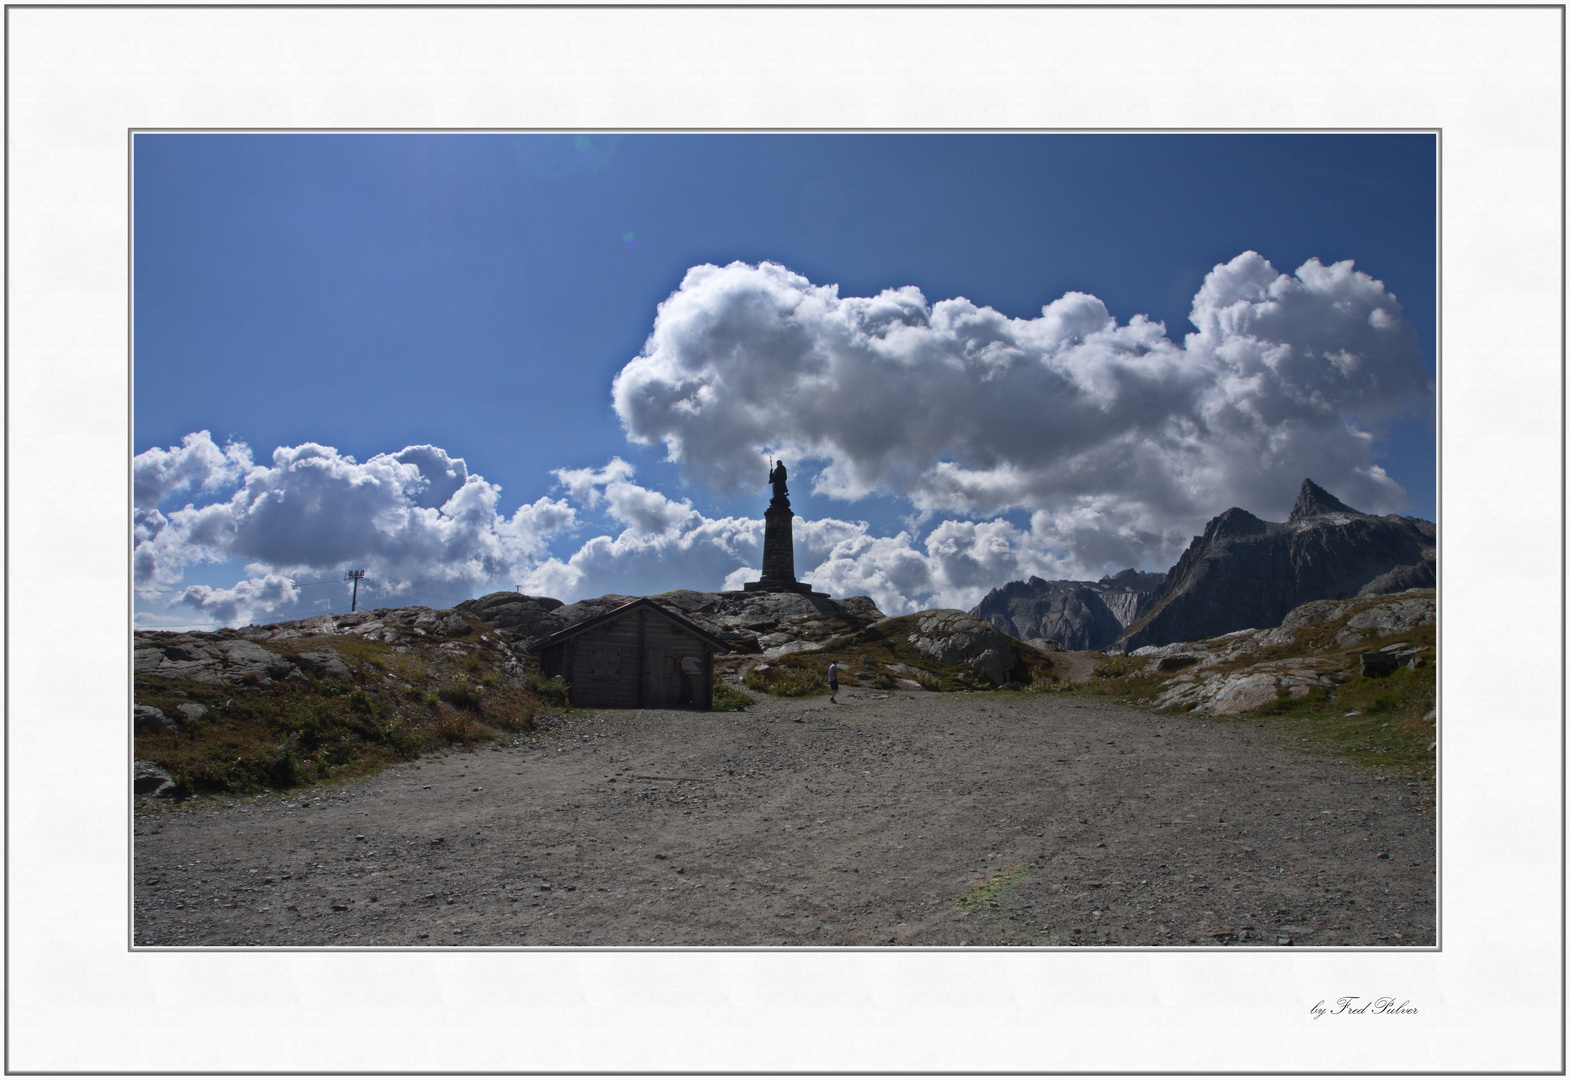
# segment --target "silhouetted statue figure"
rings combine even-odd
[[[809,583],[797,581],[795,575],[792,528],[793,512],[790,508],[787,487],[787,470],[782,461],[776,460],[768,475],[773,491],[773,497],[765,512],[765,524],[762,573],[759,581],[743,583],[745,591],[784,592],[795,592],[811,596],[827,596],[822,593],[815,593]]]
[[[787,471],[782,461],[776,461],[775,467],[771,469],[768,477],[773,489],[773,501],[788,503],[788,495],[786,483],[787,477]]]

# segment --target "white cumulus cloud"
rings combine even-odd
[[[550,536],[575,526],[575,512],[565,500],[540,499],[505,516],[498,509],[500,488],[467,471],[464,461],[432,446],[415,446],[359,462],[329,446],[309,443],[275,449],[270,465],[230,469],[226,492],[215,465],[179,472],[178,452],[151,450],[135,457],[136,476],[191,477],[183,483],[167,480],[146,488],[167,498],[201,481],[202,490],[218,489],[215,501],[166,509],[149,503],[138,508],[134,529],[134,582],[144,601],[167,600],[223,620],[289,610],[300,601],[293,582],[354,567],[366,569],[369,591],[382,602],[411,595],[433,604],[457,602],[486,587],[510,587],[545,557]],[[173,594],[190,564],[242,559],[251,576],[227,590],[195,585]],[[206,432],[186,438],[186,456],[214,462]],[[221,460],[249,463],[249,449],[232,443]]]
[[[547,559],[525,579],[525,589],[570,601],[611,592],[637,596],[677,588],[737,590],[760,576],[764,521],[750,518],[712,518],[633,482],[633,467],[615,458],[603,469],[559,470],[556,475],[574,501],[584,506],[601,506],[622,529],[617,535],[592,536],[568,557]],[[869,595],[886,614],[900,614],[935,606],[970,608],[997,584],[1035,574],[1052,577],[1084,571],[1065,548],[1053,549],[1056,538],[998,520],[983,522],[945,520],[919,536],[908,530],[893,536],[874,536],[866,522],[796,517],[792,526],[797,578],[835,596]]]
[[[139,509],[151,509],[171,496],[194,486],[200,491],[211,491],[230,484],[250,470],[253,465],[249,449],[245,444],[232,442],[221,448],[215,444],[209,431],[203,430],[183,436],[182,446],[165,449],[153,448],[135,456],[133,467],[133,485],[135,506]]]
[[[959,297],[930,304],[915,288],[892,289],[870,298],[847,297],[772,263],[695,266],[662,305],[643,351],[617,374],[613,403],[632,441],[662,444],[687,478],[728,490],[751,478],[761,449],[814,464],[813,491],[851,501],[878,491],[903,495],[921,512],[988,516],[1017,507],[1035,512],[1031,532],[1045,543],[1067,545],[1082,565],[1160,563],[1206,519],[1230,505],[1284,514],[1304,477],[1312,477],[1363,509],[1382,513],[1405,505],[1405,493],[1373,462],[1374,425],[1402,409],[1432,407],[1432,389],[1397,299],[1378,281],[1345,262],[1308,261],[1292,275],[1280,274],[1259,254],[1247,252],[1210,272],[1192,304],[1193,333],[1176,343],[1163,325],[1138,315],[1120,325],[1095,296],[1069,292],[1031,319],[1017,319]]]

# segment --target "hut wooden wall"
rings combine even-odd
[[[712,651],[703,641],[654,611],[644,608],[575,635],[541,656],[546,675],[560,674],[570,684],[572,704],[587,707],[625,708],[648,707],[686,707],[704,709],[711,707]],[[691,669],[682,677],[682,666]],[[694,661],[683,665],[683,658]]]

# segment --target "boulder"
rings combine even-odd
[[[166,797],[173,794],[176,785],[172,777],[158,765],[150,761],[136,760],[134,765],[133,788],[135,795],[152,798]]]
[[[345,683],[354,680],[354,671],[339,653],[330,651],[300,653],[296,658],[296,662],[301,670],[311,676],[318,678],[330,678]]]
[[[935,609],[919,613],[916,631],[910,638],[910,645],[943,666],[965,663],[978,678],[984,678],[995,686],[1004,684],[1018,662],[1018,656],[1008,636],[991,624],[954,609]]]
[[[1205,715],[1222,716],[1250,712],[1269,705],[1282,696],[1305,697],[1316,689],[1330,687],[1329,669],[1334,665],[1327,661],[1295,659],[1286,661],[1267,662],[1224,673],[1200,667],[1171,681],[1151,702],[1153,708],[1185,708]]]
[[[461,615],[453,613],[437,621],[435,625],[435,632],[444,636],[458,636],[468,633],[471,629],[469,624]]]
[[[1360,657],[1359,674],[1365,677],[1382,677],[1392,674],[1400,664],[1400,658],[1392,653],[1383,651],[1361,652]]]
[[[1016,660],[1014,650],[1009,647],[1007,656],[997,648],[989,648],[966,662],[973,679],[984,680],[995,686],[1001,686],[1008,682]]]
[[[203,705],[196,703],[183,703],[177,706],[177,711],[183,715],[187,722],[199,722],[205,720],[209,715],[209,710]]]
[[[721,640],[731,642],[739,652],[759,647],[759,635],[781,634],[780,643],[821,636],[829,630],[825,619],[842,619],[862,625],[884,617],[868,597],[852,597],[841,600],[792,592],[703,592],[681,589],[650,596],[651,600],[687,618]],[[515,641],[534,642],[639,598],[615,593],[566,605],[551,598],[522,596],[516,593],[495,593],[457,605],[457,609],[481,619]]]
[[[155,707],[146,705],[133,705],[133,725],[135,734],[146,732],[155,733],[173,733],[178,731],[178,724],[161,710]]]

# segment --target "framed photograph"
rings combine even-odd
[[[581,7],[12,8],[8,10],[8,1066],[20,1072],[1550,1072],[1563,1067],[1563,11],[1544,8]]]

